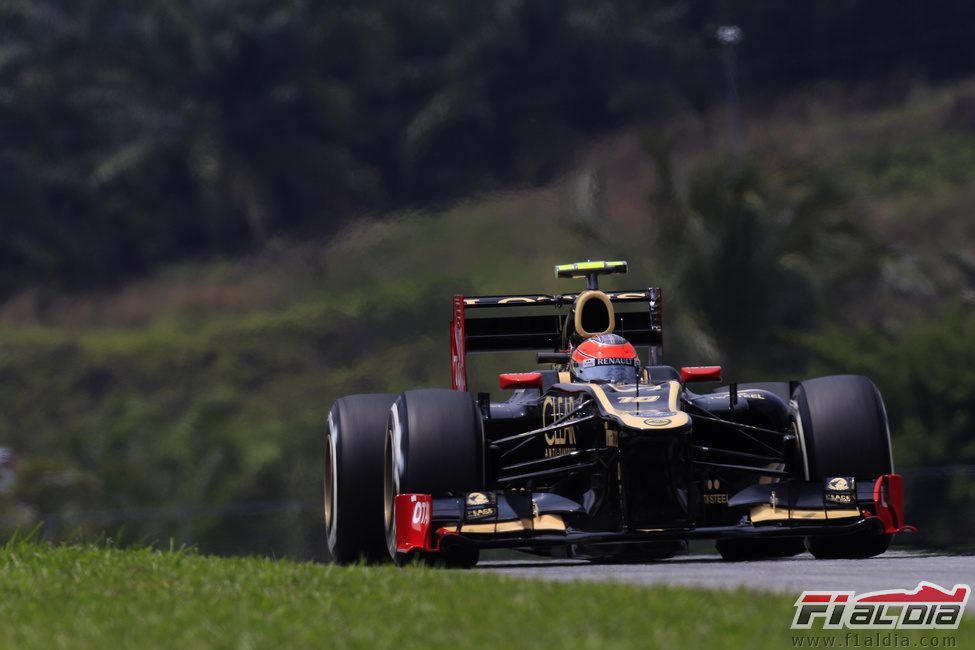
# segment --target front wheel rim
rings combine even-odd
[[[395,541],[395,502],[396,490],[393,466],[393,440],[392,429],[387,429],[386,442],[384,452],[384,521],[388,545],[392,539],[391,549]]]
[[[332,449],[332,437],[328,436],[326,440],[324,460],[324,516],[326,531],[330,532],[332,528],[334,519],[334,467],[333,463],[334,459]]]

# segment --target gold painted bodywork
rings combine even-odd
[[[492,534],[528,531],[529,532],[566,532],[566,527],[563,519],[560,515],[550,514],[542,514],[535,517],[504,521],[463,524],[458,531],[463,534]]]
[[[588,290],[581,293],[575,301],[574,312],[574,321],[573,323],[576,333],[584,338],[588,338],[603,334],[608,334],[613,332],[615,328],[615,313],[610,299],[604,292],[597,290]],[[583,308],[590,301],[602,302],[607,313],[608,321],[608,326],[605,330],[591,332],[586,330],[583,326],[582,320]]]
[[[760,523],[787,521],[834,520],[858,518],[862,516],[858,509],[804,509],[774,508],[770,505],[759,505],[751,508],[750,519],[753,524]]]
[[[604,411],[618,419],[621,424],[629,428],[650,431],[661,431],[683,428],[689,425],[691,417],[681,410],[678,403],[681,387],[678,381],[670,381],[662,384],[640,385],[639,390],[640,396],[657,396],[661,398],[652,402],[631,402],[623,404],[609,397],[608,392],[617,393],[624,393],[628,396],[635,396],[638,388],[632,385],[618,387],[610,385],[605,386],[597,384],[571,384],[559,387],[567,393],[589,393],[597,400]]]

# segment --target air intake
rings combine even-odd
[[[582,293],[577,297],[574,307],[574,318],[573,322],[576,334],[584,338],[588,338],[602,334],[612,333],[615,327],[615,318],[614,309],[608,296],[600,290],[590,290]]]

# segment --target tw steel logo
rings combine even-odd
[[[972,588],[966,584],[957,584],[949,590],[932,583],[921,581],[913,591],[896,590],[869,592],[858,596],[853,591],[804,591],[795,602],[796,612],[791,629],[810,629],[818,621],[823,629],[958,629]]]

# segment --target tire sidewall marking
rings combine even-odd
[[[334,415],[334,409],[329,413],[328,420],[328,427],[329,431],[328,440],[330,447],[332,490],[332,502],[331,525],[326,531],[329,550],[332,552],[335,547],[337,542],[338,514],[339,508],[338,483],[339,485],[338,476],[339,465],[337,453],[339,446],[340,428],[336,426],[337,419]]]
[[[792,415],[795,426],[800,448],[804,471],[804,479],[808,481],[810,476],[808,454],[800,409],[799,410],[798,399],[794,399],[789,401],[789,408]]]
[[[886,439],[886,445],[888,453],[889,469],[889,473],[893,473],[896,471],[894,466],[893,455],[893,447],[891,439],[889,420],[884,401],[880,392],[876,385],[873,385],[877,406],[878,406],[883,420]]]
[[[391,429],[392,435],[392,452],[391,456],[392,467],[392,476],[394,488],[394,495],[399,494],[402,483],[402,478],[405,474],[405,467],[404,438],[402,428],[402,419],[400,415],[398,403],[394,403],[391,409],[391,413],[392,425]]]
[[[397,533],[395,499],[397,495],[401,493],[402,477],[405,472],[405,456],[403,448],[404,440],[400,410],[401,398],[393,402],[390,411],[391,426],[389,434],[391,438],[391,455],[390,462],[392,466],[390,474],[393,485],[392,494],[393,503],[391,507],[391,517],[390,524],[387,530],[387,548],[391,557],[396,558],[396,547]]]

